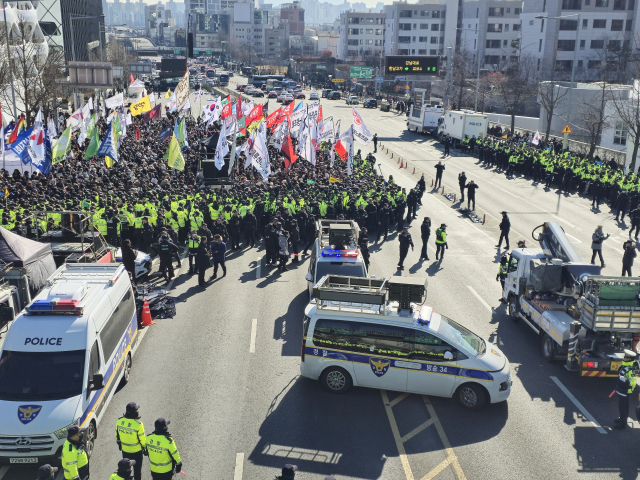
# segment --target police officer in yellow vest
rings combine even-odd
[[[85,429],[74,425],[68,429],[67,438],[62,449],[62,457],[61,457],[65,480],[84,480],[89,478],[89,462],[86,450],[86,445],[84,439]]]
[[[173,476],[173,472],[179,473],[182,468],[182,461],[176,445],[168,430],[169,421],[163,418],[160,418],[155,421],[155,431],[147,437],[147,447],[150,465],[151,473],[153,480],[171,480]]]
[[[625,348],[623,360],[618,373],[618,379],[615,392],[618,396],[619,418],[615,419],[613,428],[618,429],[625,429],[627,426],[627,421],[629,413],[629,404],[630,396],[634,391],[639,371],[638,364],[636,361],[636,353]]]
[[[118,461],[118,467],[117,471],[111,475],[109,480],[134,480],[134,471],[137,461],[126,458]]]
[[[116,421],[116,441],[124,459],[134,460],[134,476],[135,480],[141,480],[141,472],[143,460],[143,454],[146,454],[146,438],[143,423],[140,421],[139,406],[134,402],[127,404],[125,414]]]

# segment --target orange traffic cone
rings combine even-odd
[[[400,166],[400,168],[404,168],[404,162],[402,159]]]
[[[413,169],[412,175],[415,174],[415,166]]]
[[[150,309],[147,299],[145,297],[142,312],[142,321],[141,326],[146,327],[155,324],[156,322],[152,320]]]

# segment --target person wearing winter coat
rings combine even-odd
[[[280,263],[278,266],[278,270],[282,272],[287,271],[286,265],[288,261],[289,257],[289,249],[288,251],[289,243],[289,232],[280,229],[278,239],[279,251]]]
[[[211,246],[212,257],[214,265],[214,270],[212,278],[213,279],[217,278],[218,267],[221,266],[223,271],[223,277],[226,276],[226,244],[222,241],[222,237],[219,235],[215,235],[214,240]]]

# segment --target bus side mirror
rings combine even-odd
[[[308,272],[305,276],[305,280],[309,282],[312,282],[313,280],[312,275],[309,273]]]
[[[105,387],[104,386],[104,378],[102,374],[98,373],[94,374],[90,383],[90,391],[95,391],[100,390]]]

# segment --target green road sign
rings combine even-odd
[[[356,78],[369,79],[373,77],[373,67],[350,67],[350,78]]]
[[[200,54],[200,50],[198,49],[194,49],[193,51],[194,55],[198,55]]]
[[[207,50],[205,51],[206,55],[212,55],[212,50]]]

